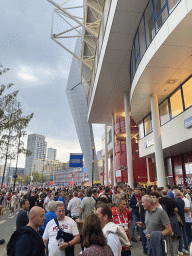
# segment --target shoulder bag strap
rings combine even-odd
[[[58,217],[54,218],[56,224],[59,229],[60,229],[59,224],[57,218]]]

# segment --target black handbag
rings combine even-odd
[[[61,229],[60,230],[59,224],[57,218],[54,219],[57,225],[57,226],[59,229],[57,233],[57,235],[56,240],[63,239],[65,243],[66,241],[67,243],[71,241],[74,237],[72,234],[66,232]],[[74,256],[74,246],[69,246],[71,247],[65,248],[65,252],[66,256]]]

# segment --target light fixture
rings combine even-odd
[[[172,84],[177,83],[175,82],[179,79],[168,79],[166,82],[166,84]]]

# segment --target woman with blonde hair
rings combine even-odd
[[[83,227],[83,246],[85,247],[85,251],[82,254],[82,256],[114,256],[114,255],[111,249],[107,244],[106,242],[106,238],[104,236],[102,231],[101,224],[99,217],[95,214],[91,214],[87,216],[86,216]]]

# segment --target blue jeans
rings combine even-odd
[[[134,234],[136,222],[139,222],[140,220],[140,219],[139,215],[132,213],[132,218],[133,218],[132,222],[131,233],[131,238],[134,238]]]
[[[140,229],[140,234],[142,241],[143,251],[146,252],[147,252],[147,239],[144,233],[142,228],[138,228]]]
[[[186,233],[186,228],[183,228],[182,231],[182,236],[179,240],[179,246],[178,251],[181,252],[182,252],[183,246],[183,241],[184,243],[184,249],[187,250],[188,250],[188,239]]]
[[[186,233],[188,240],[188,245],[190,245],[192,239],[191,228],[191,223],[190,222],[186,222],[185,225]]]

